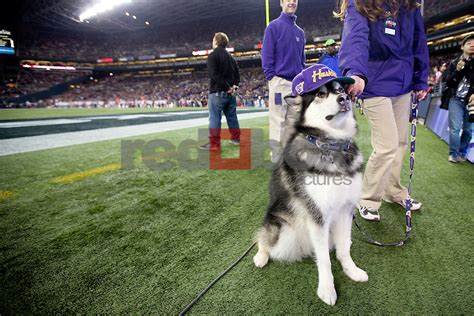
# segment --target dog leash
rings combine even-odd
[[[249,253],[251,249],[255,246],[256,242],[254,242],[241,256],[239,259],[232,264],[225,270],[215,279],[188,305],[179,313],[179,316],[182,316],[186,314],[191,308],[208,290],[218,281],[228,272],[234,267]]]
[[[357,98],[354,103],[355,104],[355,108],[359,110],[359,114],[362,116],[364,115],[362,107],[362,100]]]
[[[415,93],[412,93],[411,112],[411,131],[410,154],[410,165],[409,176],[408,193],[407,198],[405,201],[406,218],[405,222],[406,226],[404,239],[398,242],[394,243],[386,243],[380,242],[372,238],[361,228],[357,222],[355,214],[353,214],[353,220],[355,225],[369,243],[379,246],[385,247],[388,246],[403,246],[409,239],[411,235],[412,227],[412,217],[411,208],[412,204],[411,200],[412,180],[414,172],[415,153],[416,145],[416,132],[418,112],[418,102]]]

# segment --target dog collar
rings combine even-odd
[[[315,145],[320,149],[336,151],[349,151],[351,147],[352,143],[351,141],[341,142],[343,143],[337,142],[332,143],[330,142],[323,142],[318,140],[315,136],[306,134],[305,137],[306,140]]]

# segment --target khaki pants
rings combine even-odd
[[[408,134],[409,116],[411,104],[411,94],[409,93],[398,97],[375,97],[364,100],[363,105],[363,110],[368,120],[371,130],[371,142],[373,151],[367,163],[364,175],[362,193],[360,205],[379,209],[381,203],[381,199],[397,202],[407,198],[407,189],[401,185],[400,180],[403,160],[406,150],[408,142]]]
[[[269,82],[269,132],[270,146],[272,153],[272,162],[277,162],[291,133],[295,119],[296,111],[291,108],[289,109],[284,97],[292,94],[292,86],[291,81],[275,76]]]

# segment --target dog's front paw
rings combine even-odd
[[[331,286],[319,286],[318,289],[317,294],[320,299],[327,304],[332,306],[335,305],[337,298],[337,294],[333,285],[329,285]]]
[[[368,277],[367,273],[363,270],[357,267],[355,267],[351,269],[344,269],[345,274],[354,281],[359,282],[366,282],[368,281]]]
[[[260,252],[256,252],[258,253],[253,257],[254,264],[257,265],[255,266],[261,268],[265,266],[268,262],[269,258],[268,254]]]

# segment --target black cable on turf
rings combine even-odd
[[[229,271],[241,261],[255,245],[256,243],[255,241],[241,256],[240,258],[231,265],[225,270],[214,280],[192,301],[189,305],[187,305],[185,309],[179,313],[180,316],[185,315],[194,304],[221,278]]]
[[[406,230],[404,239],[398,242],[394,243],[383,243],[373,239],[360,227],[356,219],[356,217],[354,213],[353,218],[354,224],[361,233],[368,243],[383,247],[394,246],[403,246],[409,240],[411,233],[411,226],[410,228]]]

